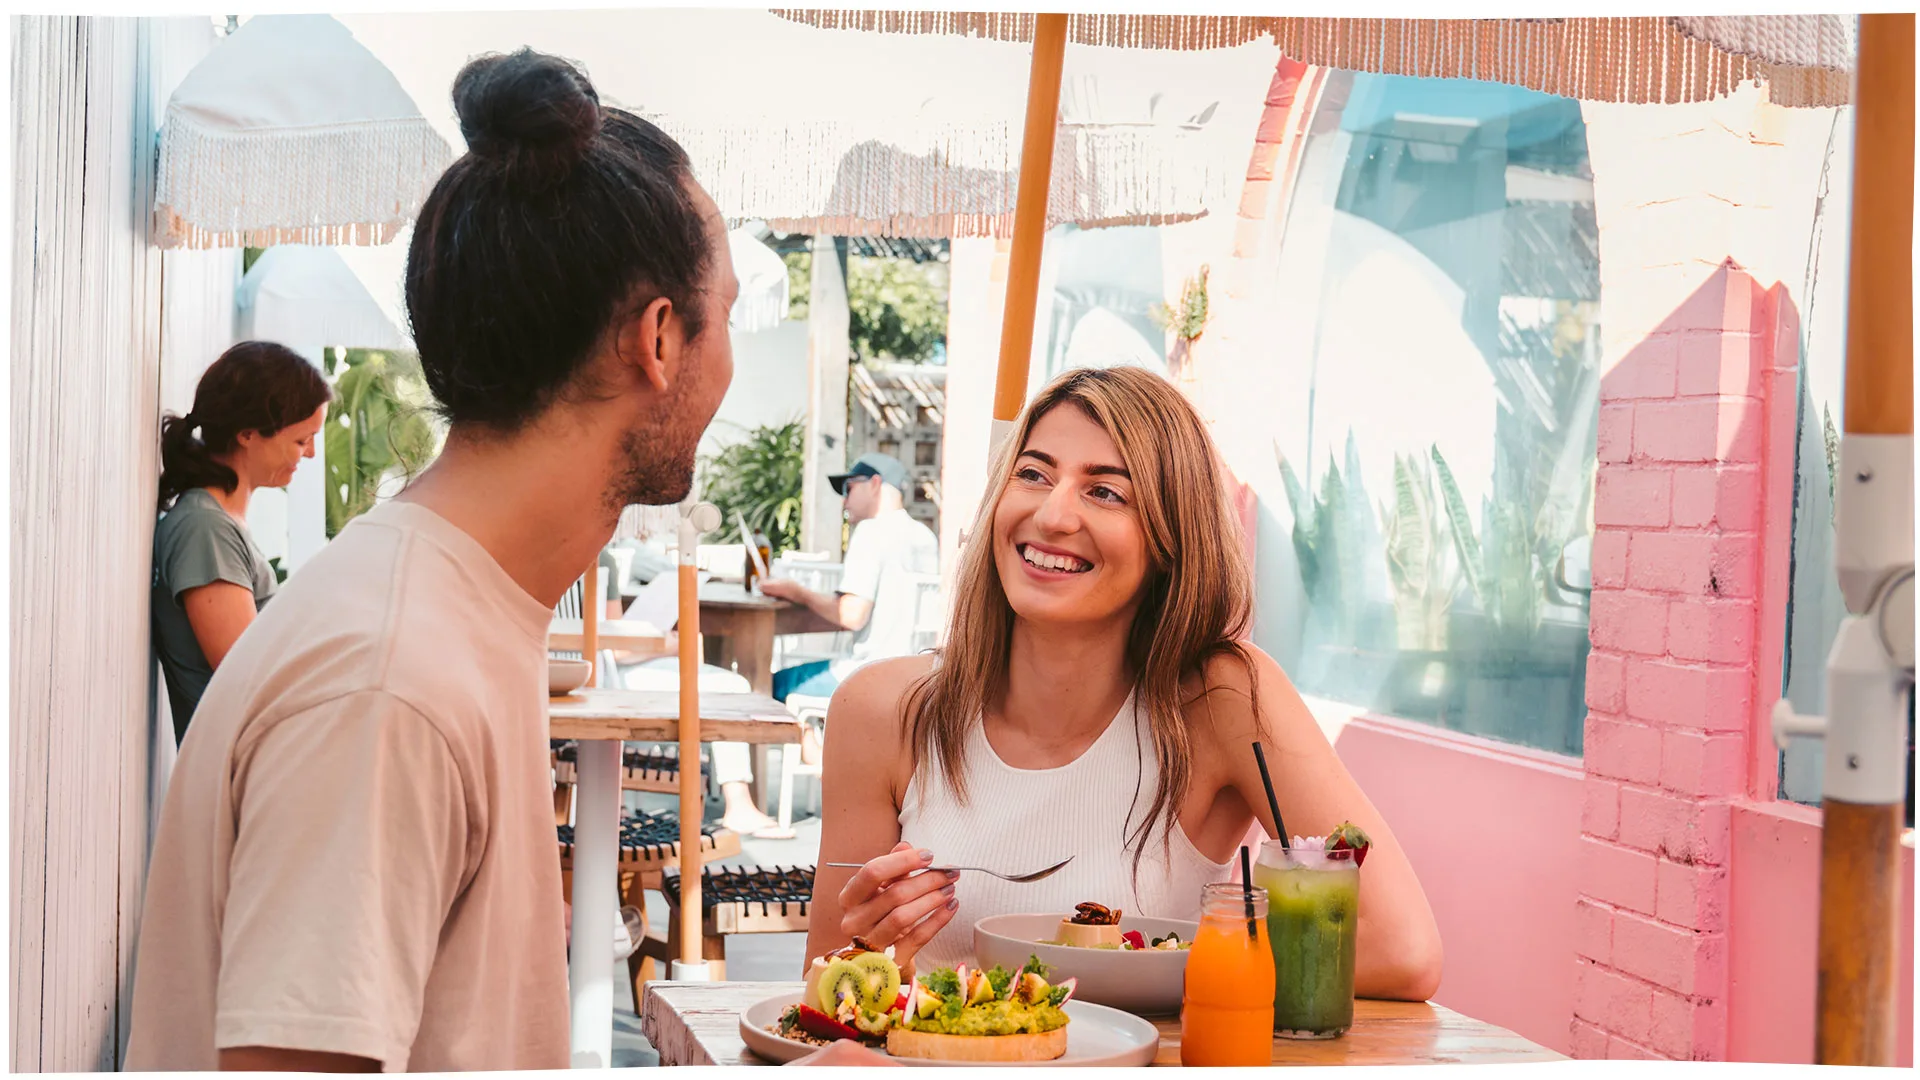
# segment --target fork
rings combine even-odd
[[[1024,874],[1010,875],[980,867],[938,866],[929,867],[925,872],[970,871],[982,872],[1013,883],[1030,883],[1042,880],[1053,875],[1073,861],[1073,855],[1067,859],[1041,870]],[[860,869],[865,865],[859,863],[827,862],[825,866],[841,868]]]

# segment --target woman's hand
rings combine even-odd
[[[901,841],[887,854],[871,860],[854,873],[839,893],[840,931],[847,939],[859,935],[875,948],[895,947],[895,959],[908,979],[912,976],[914,954],[952,920],[959,904],[953,890],[957,872],[925,872],[934,859],[931,852],[915,849]]]

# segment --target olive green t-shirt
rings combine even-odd
[[[205,488],[196,488],[182,494],[156,525],[153,551],[152,632],[168,690],[177,742],[183,739],[188,723],[214,672],[199,644],[180,600],[186,591],[216,582],[229,582],[252,591],[257,611],[274,595],[277,576],[243,524],[227,512]]]

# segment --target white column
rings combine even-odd
[[[829,474],[843,470],[846,462],[847,406],[850,340],[850,315],[847,291],[832,236],[815,236],[813,241],[809,321],[808,372],[808,400],[803,487],[801,547],[808,551],[826,551],[837,561],[841,553],[842,501],[826,480]]]
[[[316,441],[314,458],[300,462],[293,479],[286,489],[286,556],[282,564],[291,572],[317,553],[326,544],[325,489],[325,430]],[[292,346],[296,352],[323,369],[323,346]]]
[[[619,916],[617,901],[621,742],[610,740],[581,740],[578,744],[574,844],[572,866],[572,930],[569,950],[572,1068],[602,1069],[611,1067],[614,945],[613,929]]]

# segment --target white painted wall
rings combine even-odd
[[[12,22],[13,213],[10,515],[10,983],[11,1067],[16,1071],[113,1071],[123,1059],[130,967],[145,877],[154,739],[171,724],[155,724],[148,600],[161,406],[175,404],[185,380],[164,377],[165,335],[174,331],[190,356],[231,331],[233,264],[187,265],[176,279],[162,275],[176,266],[150,245],[154,127],[174,86],[213,43],[212,22],[204,16],[178,19],[16,17]]]
[[[700,453],[709,455],[736,439],[755,426],[780,424],[805,416],[807,408],[807,321],[788,320],[775,329],[749,334],[735,333],[732,337],[734,357],[733,381],[700,445]]]

